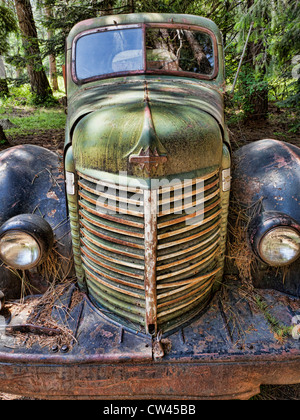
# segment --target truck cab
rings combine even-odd
[[[76,266],[78,275],[97,304],[115,313],[114,318],[146,334],[170,331],[192,318],[203,309],[223,271],[226,222],[229,200],[229,182],[223,184],[223,180],[230,178],[230,147],[225,131],[223,97],[224,72],[220,33],[212,22],[198,18],[187,24],[174,16],[172,21],[156,22],[150,14],[140,23],[141,16],[135,14],[129,19],[122,17],[112,25],[94,20],[77,25],[69,37],[68,52],[72,64],[67,77],[68,82],[69,136],[66,142],[66,170],[76,187],[69,196],[69,201],[78,203],[78,228],[82,235],[80,243],[75,239],[73,245],[77,252],[85,254]]]

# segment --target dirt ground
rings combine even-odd
[[[273,139],[290,143],[300,147],[300,133],[293,133],[289,131],[287,124],[281,122],[275,121],[274,122],[268,121],[260,121],[259,123],[255,121],[251,121],[246,124],[242,123],[238,123],[234,125],[230,125],[229,128],[230,137],[233,150],[235,150],[240,147],[250,142],[265,139]]]
[[[232,146],[234,150],[249,142],[264,139],[271,138],[289,142],[300,147],[300,137],[299,133],[288,133],[289,127],[282,117],[267,121],[260,121],[259,124],[255,121],[246,124],[238,123],[229,127]],[[24,136],[17,138],[12,138],[8,135],[9,144],[4,145],[0,145],[0,151],[12,146],[28,143],[48,148],[62,156],[63,155],[64,135],[64,130],[49,130],[46,132],[42,132]],[[263,386],[259,395],[253,398],[256,400],[300,400],[300,384],[296,385],[284,386]],[[28,398],[0,393],[0,400],[34,400],[34,398]]]
[[[13,138],[11,136],[7,135],[8,140],[8,144],[0,145],[0,151],[10,147],[16,146],[22,144],[31,144],[47,148],[61,155],[63,154],[64,138],[64,131],[55,129],[53,130],[47,130],[47,132],[43,131],[39,132],[37,130],[35,134],[30,134],[22,136],[21,138],[17,137]]]
[[[229,126],[229,132],[231,141],[232,149],[235,150],[244,145],[250,142],[265,139],[274,139],[291,143],[299,147],[300,147],[300,133],[289,133],[287,128],[277,122],[272,123],[268,121],[263,121],[258,124],[254,121],[252,122],[248,122],[247,125],[240,123]],[[0,151],[10,147],[22,144],[32,144],[47,148],[61,155],[63,154],[64,140],[64,130],[51,129],[53,130],[41,131],[42,132],[37,131],[33,134],[24,135],[20,137],[12,137],[8,135],[7,136],[9,143],[4,145],[0,145]]]

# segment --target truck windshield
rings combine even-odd
[[[92,77],[105,75],[120,72],[128,72],[136,70],[143,70],[144,67],[142,49],[143,51],[143,36],[141,28],[133,28],[135,29],[113,30],[89,34],[79,38],[76,44],[76,73],[78,80],[87,79]]]
[[[75,51],[75,71],[77,80],[83,80],[117,74],[150,72],[151,73],[162,73],[185,72],[210,77],[214,74],[215,64],[214,44],[210,35],[204,31],[190,30],[181,28],[153,27],[146,27],[145,38],[142,27],[119,29],[106,29],[84,34],[77,39]]]
[[[147,70],[162,70],[191,72],[206,75],[212,75],[214,68],[214,62],[213,45],[211,37],[206,33],[199,31],[194,31],[181,29],[155,28],[147,30],[146,42],[147,66]]]

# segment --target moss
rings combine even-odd
[[[270,313],[269,308],[266,302],[262,300],[262,298],[256,295],[255,300],[256,304],[261,311],[264,315],[266,319],[269,324],[271,329],[274,334],[275,338],[279,341],[283,341],[286,338],[290,337],[292,333],[293,326],[289,326],[283,325]]]

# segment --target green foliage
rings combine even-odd
[[[51,30],[53,33],[52,39],[43,42],[45,54],[55,53],[55,55],[63,54],[65,46],[65,39],[73,26],[79,21],[114,12],[115,13],[125,13],[130,11],[129,2],[125,1],[105,0],[82,0],[84,1],[72,0],[67,2],[64,0],[39,0],[39,8],[51,10],[51,13],[44,14],[42,23],[47,30]]]
[[[58,74],[64,61],[65,39],[73,25],[79,21],[107,14],[142,12],[184,13],[200,15],[215,21],[222,31],[226,57],[226,65],[227,81],[230,86],[233,82],[251,22],[255,23],[235,92],[229,103],[239,111],[238,118],[252,112],[255,103],[254,96],[258,98],[268,92],[269,100],[285,107],[295,114],[299,113],[299,81],[293,79],[292,74],[295,63],[295,56],[300,55],[300,2],[296,0],[250,0],[244,1],[234,0],[165,0],[71,0],[31,0],[35,16],[44,65],[48,68],[48,55],[52,54],[56,55]],[[14,13],[2,5],[0,9],[0,51],[8,51],[7,43],[10,43],[9,54],[6,52],[6,62],[10,68],[16,67],[19,73],[26,65],[23,52],[23,47],[16,38],[10,39],[6,35],[16,28]],[[40,99],[31,94],[25,103],[40,104]],[[41,101],[49,106],[54,103],[50,96]],[[24,75],[17,80],[24,80]],[[12,97],[16,98],[13,90]]]
[[[33,109],[29,107],[23,108],[24,115],[19,117],[10,116],[9,118],[11,122],[16,126],[12,128],[5,131],[11,138],[35,134],[37,135],[42,132],[55,129],[59,130],[63,130],[65,126],[66,120],[66,115],[62,112],[60,108],[43,108]]]
[[[135,7],[137,12],[147,12],[151,13],[155,12],[162,13],[189,13],[191,7],[195,2],[191,0],[167,0],[163,1],[157,0],[150,0],[146,2],[144,1],[135,1]]]
[[[10,87],[10,94],[7,98],[0,99],[0,104],[2,109],[13,107],[23,106],[28,104],[32,95],[29,84],[25,84],[18,87]]]
[[[9,95],[0,100],[0,105],[4,110],[10,108],[28,106],[47,107],[45,108],[56,107],[58,104],[58,99],[49,94],[49,96],[41,100],[36,94],[32,93],[30,84],[26,83],[19,86],[10,86],[10,91]]]
[[[291,336],[292,332],[293,326],[289,326],[283,325],[279,322],[277,318],[274,317],[270,311],[270,309],[266,302],[259,296],[256,296],[256,304],[259,309],[264,315],[266,319],[270,326],[270,327],[274,334],[276,339],[279,341],[281,341],[286,338]]]
[[[58,102],[56,98],[52,95],[52,91],[49,91],[49,94],[44,97],[40,97],[40,96],[34,93],[31,94],[31,98],[28,102],[29,105],[40,106],[49,107],[53,107],[58,105]]]
[[[6,7],[2,5],[0,5],[0,54],[4,54],[9,48],[9,44],[7,38],[9,33],[17,31],[17,25],[12,11]]]

